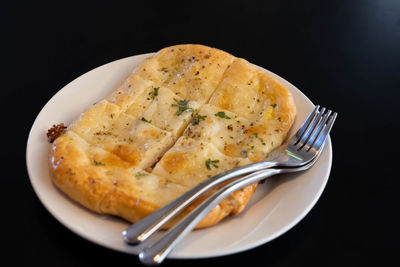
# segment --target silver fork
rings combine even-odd
[[[188,206],[201,195],[210,189],[219,185],[224,182],[239,176],[258,171],[273,167],[292,167],[305,165],[315,159],[321,150],[322,145],[334,122],[337,114],[325,108],[321,108],[317,105],[293,137],[274,152],[266,160],[254,163],[224,172],[208,179],[168,204],[124,230],[122,234],[125,242],[134,245],[144,241],[163,226],[167,222],[178,214]]]
[[[305,165],[299,167],[278,169],[274,168],[259,171],[238,179],[226,185],[209,197],[181,220],[157,239],[149,240],[139,254],[139,258],[142,263],[148,265],[160,264],[174,248],[183,237],[187,234],[200,222],[202,218],[210,212],[215,206],[232,193],[239,189],[267,178],[280,173],[303,171],[308,169],[316,162],[317,158]]]

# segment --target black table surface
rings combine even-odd
[[[270,70],[290,81],[313,101],[338,111],[339,115],[331,135],[333,146],[333,165],[327,186],[318,202],[306,217],[289,231],[278,238],[256,248],[233,255],[206,259],[164,261],[163,266],[213,265],[228,266],[246,264],[260,266],[398,266],[400,249],[398,231],[399,176],[396,168],[399,132],[400,46],[400,1],[393,0],[335,1],[277,1],[182,1],[173,3],[168,1],[90,2],[56,1],[45,3],[39,1],[21,2],[0,2],[1,60],[2,104],[5,123],[2,127],[3,143],[1,190],[3,200],[1,243],[6,245],[1,254],[12,259],[15,266],[123,266],[136,266],[141,265],[136,256],[113,251],[90,242],[67,229],[48,212],[34,193],[26,170],[25,151],[29,131],[37,114],[49,99],[65,85],[87,71],[114,60],[134,55],[156,51],[172,44],[197,43],[219,48]]]

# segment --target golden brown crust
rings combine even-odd
[[[55,184],[65,193],[71,198],[88,208],[97,212],[101,212],[100,205],[102,200],[109,191],[112,185],[108,179],[104,179],[104,167],[94,165],[95,161],[100,164],[104,162],[102,153],[93,153],[93,163],[89,161],[86,153],[88,146],[83,142],[78,142],[72,133],[70,132],[62,135],[55,140],[50,151],[50,163],[52,178]]]
[[[60,136],[53,143],[49,159],[51,176],[56,186],[72,199],[95,212],[119,216],[131,222],[136,222],[169,202],[209,177],[226,170],[265,158],[270,151],[282,143],[294,120],[296,111],[292,95],[288,89],[273,77],[257,69],[245,60],[233,56],[223,51],[200,45],[187,44],[164,48],[141,64],[119,88],[104,100],[89,108]],[[229,215],[236,215],[244,209],[257,187],[256,183],[235,192],[216,206],[196,227],[201,228],[213,225]]]
[[[256,183],[245,187],[235,192],[230,196],[221,201],[214,209],[210,211],[196,227],[197,229],[211,226],[217,223],[227,216],[232,215],[236,215],[240,213],[245,207],[258,186],[258,183]]]
[[[178,185],[170,184],[166,185],[166,180],[136,168],[132,167],[132,164],[121,159],[117,156],[102,149],[90,145],[72,131],[69,131],[60,137],[53,143],[49,158],[51,171],[51,176],[55,184],[67,195],[74,200],[91,210],[100,213],[111,214],[120,216],[132,222],[134,222],[140,219],[164,205],[181,194],[185,192],[186,188]],[[139,192],[143,189],[148,189],[147,192]]]

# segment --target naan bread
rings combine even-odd
[[[244,59],[238,58],[220,50],[200,45],[187,44],[165,48],[141,63],[120,87],[105,99],[88,108],[53,142],[49,158],[51,175],[55,184],[72,199],[95,212],[119,216],[131,222],[136,222],[210,177],[224,171],[264,159],[271,151],[282,143],[294,120],[296,112],[294,101],[290,91],[273,77],[259,70]],[[220,203],[198,224],[197,229],[215,224],[228,215],[234,215],[243,210],[258,185],[254,184],[237,191]]]

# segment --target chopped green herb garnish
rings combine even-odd
[[[208,158],[205,163],[206,166],[208,170],[211,170],[211,166],[215,167],[213,168],[218,168],[217,162],[218,164],[219,162],[219,160],[212,160],[209,158]]]
[[[175,113],[177,116],[181,115],[184,111],[188,110],[193,113],[192,114],[196,111],[194,109],[187,106],[189,102],[190,101],[185,99],[177,102],[177,104],[173,104],[170,106],[174,107],[178,107],[178,111]]]
[[[94,165],[99,166],[105,165],[104,162],[98,161],[97,162],[94,158],[93,163],[94,161]]]
[[[273,107],[274,108],[278,105],[275,103],[270,105]]]
[[[192,120],[192,125],[197,125],[199,124],[201,120],[205,120],[206,116],[196,115],[198,116],[195,116]]]
[[[141,177],[146,176],[149,174],[144,172],[143,172],[140,172],[136,173],[135,177],[136,176],[137,177]]]
[[[255,132],[253,133],[256,138],[258,138],[258,134],[259,133]]]
[[[225,112],[222,111],[218,112],[214,115],[220,117],[221,118],[228,119],[232,119],[230,117],[225,114]]]
[[[254,150],[254,145],[253,145],[249,148],[252,150]]]
[[[153,100],[158,94],[158,92],[160,87],[156,87],[152,89],[154,90],[153,91],[149,93],[150,96]]]
[[[149,121],[143,117],[142,116],[141,121],[143,121],[149,123],[151,123],[152,120]]]

